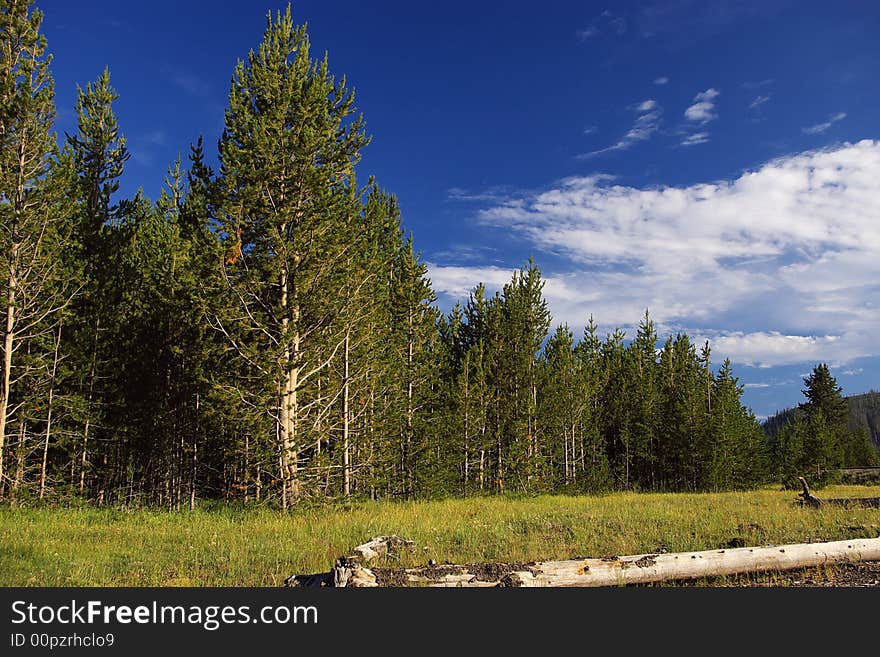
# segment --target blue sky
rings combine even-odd
[[[746,389],[745,400],[760,417],[801,401],[802,378],[820,361],[827,362],[848,395],[880,387],[880,113],[880,38],[880,5],[874,2],[730,1],[483,3],[337,2],[303,0],[292,5],[296,22],[307,22],[315,54],[328,50],[333,73],[348,76],[372,138],[359,170],[397,195],[444,310],[481,280],[496,288],[532,255],[547,277],[546,295],[555,318],[579,331],[591,312],[605,331],[617,326],[631,329],[648,306],[662,334],[681,330],[711,342],[716,360],[730,357]],[[120,98],[115,109],[132,154],[120,191],[158,197],[166,167],[201,133],[214,157],[233,65],[260,42],[267,11],[285,8],[286,2],[253,1],[124,3],[101,0],[38,0],[54,62],[60,133],[74,130],[76,84],[84,86],[108,66]]]

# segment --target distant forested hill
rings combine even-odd
[[[863,427],[867,429],[871,440],[874,445],[880,448],[880,392],[872,391],[868,393],[846,397],[849,413],[849,429],[854,430]],[[769,417],[763,424],[763,428],[768,436],[775,436],[777,432],[791,420],[804,412],[797,408],[790,408],[779,412],[773,416]]]

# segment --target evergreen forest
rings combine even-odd
[[[347,80],[331,70],[329,57],[312,53],[307,31],[286,11],[268,17],[263,39],[232,71],[224,129],[217,145],[195,135],[184,156],[169,164],[165,187],[157,199],[118,193],[130,154],[109,68],[78,89],[75,132],[56,135],[52,61],[41,27],[42,13],[25,0],[0,0],[0,289],[3,331],[0,382],[0,499],[16,505],[82,498],[92,503],[192,508],[205,499],[288,508],[310,500],[417,498],[503,493],[732,490],[808,475],[816,485],[831,480],[839,466],[874,464],[877,456],[865,432],[850,429],[841,390],[823,364],[806,379],[803,411],[769,437],[741,399],[743,390],[728,361],[714,363],[709,343],[696,344],[686,334],[659,336],[647,310],[633,336],[618,330],[602,336],[591,316],[582,334],[552,321],[538,264],[529,260],[495,293],[480,284],[448,313],[440,312],[429,276],[394,194],[358,167],[371,138]]]

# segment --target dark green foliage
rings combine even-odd
[[[876,448],[880,449],[880,392],[872,391],[864,394],[847,397],[848,411],[848,428],[853,432],[863,428],[867,433],[870,440]]]
[[[797,408],[784,411],[771,418],[764,425],[774,470],[786,486],[798,488],[797,476],[805,476],[811,485],[820,486],[836,480],[839,468],[873,466],[880,463],[877,450],[871,443],[867,428],[858,421],[870,417],[863,409],[870,408],[871,395],[863,395],[853,398],[857,402],[852,403],[843,397],[841,389],[825,364],[818,364],[804,381],[806,386],[803,392],[807,401]]]
[[[847,407],[847,425],[850,435],[857,435],[863,432],[867,437],[870,444],[876,449],[880,449],[880,393],[872,392],[846,397]],[[771,440],[786,424],[799,417],[803,418],[804,412],[801,408],[784,409],[766,420],[763,424],[764,431]],[[854,450],[847,451],[845,462],[852,467],[858,467],[860,460],[872,461],[874,457],[868,452],[864,453],[864,458],[857,458],[853,455],[861,453],[862,445]],[[855,441],[860,443],[860,438]]]

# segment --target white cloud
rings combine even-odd
[[[749,108],[754,109],[758,108],[762,105],[770,100],[770,95],[759,95],[750,103]]]
[[[698,132],[687,136],[682,140],[681,145],[686,146],[698,145],[709,142],[709,132]]]
[[[482,282],[492,291],[501,289],[511,278],[512,270],[508,268],[492,266],[475,267],[457,266],[443,266],[427,262],[433,289],[448,295],[453,298],[460,299],[467,297],[469,293],[478,283]]]
[[[696,123],[704,124],[717,118],[715,111],[715,99],[721,94],[715,88],[710,88],[705,91],[698,93],[694,98],[694,103],[685,110],[684,115],[687,120]]]
[[[669,81],[669,77],[665,76],[661,76],[656,78],[653,81],[655,85],[666,85]]]
[[[568,263],[547,275],[547,296],[556,320],[579,326],[591,312],[605,326],[632,326],[648,306],[659,326],[710,339],[717,358],[761,366],[823,361],[842,364],[857,358],[880,354],[875,328],[880,325],[880,150],[880,141],[867,140],[830,149],[810,151],[777,159],[732,180],[679,187],[639,188],[620,185],[607,175],[569,178],[542,192],[509,195],[478,213],[484,225],[500,228],[528,241],[533,249],[555,254],[554,262]],[[443,267],[441,262],[430,269],[438,292],[460,298],[480,280],[502,284],[509,279],[511,270],[500,267],[483,268]]]
[[[576,159],[589,159],[602,154],[610,152],[625,150],[642,141],[650,139],[652,135],[659,130],[662,116],[662,109],[656,100],[648,99],[629,107],[639,114],[628,132],[612,145],[605,148],[578,155]]]
[[[791,385],[795,382],[791,380],[774,380],[776,381],[764,382],[751,382],[743,384],[744,388],[749,389],[761,389],[773,387],[778,387]]]
[[[774,331],[770,332],[760,331],[749,333],[738,332],[720,336],[711,341],[714,351],[721,353],[733,361],[743,364],[764,367],[779,365],[792,365],[805,362],[834,361],[842,360],[847,361],[867,355],[857,345],[843,341],[840,335],[809,336],[797,335],[784,335]]]
[[[599,31],[596,27],[591,26],[577,31],[577,36],[579,40],[583,41],[593,37],[599,34]]]
[[[804,133],[813,135],[822,133],[829,129],[833,124],[846,118],[847,114],[843,112],[839,112],[829,116],[827,121],[807,127],[801,129]]]

